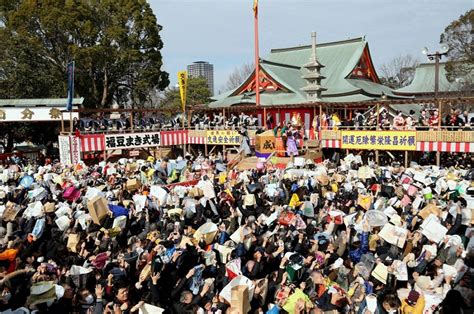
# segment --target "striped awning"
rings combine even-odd
[[[322,147],[325,148],[340,148],[340,141],[338,140],[322,140],[321,143]]]
[[[474,153],[474,143],[462,142],[437,142],[421,141],[416,143],[417,147],[416,151],[438,152],[436,151],[444,152],[461,153],[465,152],[470,153]],[[322,140],[321,144],[323,148],[340,148],[340,140]]]
[[[178,131],[164,131],[160,132],[161,140],[161,146],[167,146],[180,145],[187,144],[188,142],[188,131],[186,130],[180,130]]]
[[[85,135],[80,135],[81,147],[81,152],[88,152],[103,151],[105,147],[105,139],[104,134],[87,134]]]
[[[434,152],[432,151],[449,152],[474,152],[474,143],[458,142],[430,142],[422,141],[417,143],[417,151],[427,151]]]

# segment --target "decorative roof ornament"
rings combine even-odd
[[[320,72],[324,65],[318,62],[317,58],[316,49],[316,32],[312,32],[312,51],[309,62],[302,66],[308,71],[301,77],[306,80],[307,84],[305,87],[301,88],[301,90],[307,93],[307,99],[311,102],[315,102],[321,99],[321,93],[327,89],[321,86],[321,80],[325,78]]]

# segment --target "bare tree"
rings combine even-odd
[[[404,55],[405,56],[400,55],[389,62],[382,65],[380,69],[382,83],[391,87],[395,89],[400,88],[406,86],[411,83],[414,75],[415,69],[419,64],[419,59],[410,54]]]
[[[246,63],[239,67],[235,68],[233,72],[229,75],[229,77],[225,85],[225,89],[227,90],[231,90],[236,88],[240,86],[248,77],[254,70],[254,63]]]
[[[449,49],[448,54],[448,61],[445,67],[447,74],[447,79],[451,82],[455,83],[455,88],[463,95],[472,95],[474,88],[474,48],[473,34],[474,32],[474,10],[471,9],[449,24],[441,35],[440,42],[448,45]]]

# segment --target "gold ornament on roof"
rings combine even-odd
[[[33,115],[34,115],[34,112],[29,109],[24,109],[21,113],[23,114],[22,119],[27,119],[31,120]]]
[[[4,110],[0,110],[0,120],[5,120],[6,118],[6,112]]]
[[[52,120],[53,119],[59,119],[61,114],[61,111],[59,109],[55,108],[51,108],[49,112],[49,114]]]

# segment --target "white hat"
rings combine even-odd
[[[448,235],[448,241],[446,245],[447,247],[454,246],[458,246],[462,244],[462,240],[460,236],[458,235]]]
[[[417,280],[416,281],[415,286],[422,290],[423,291],[430,290],[431,288],[431,278],[427,276],[419,276]]]

